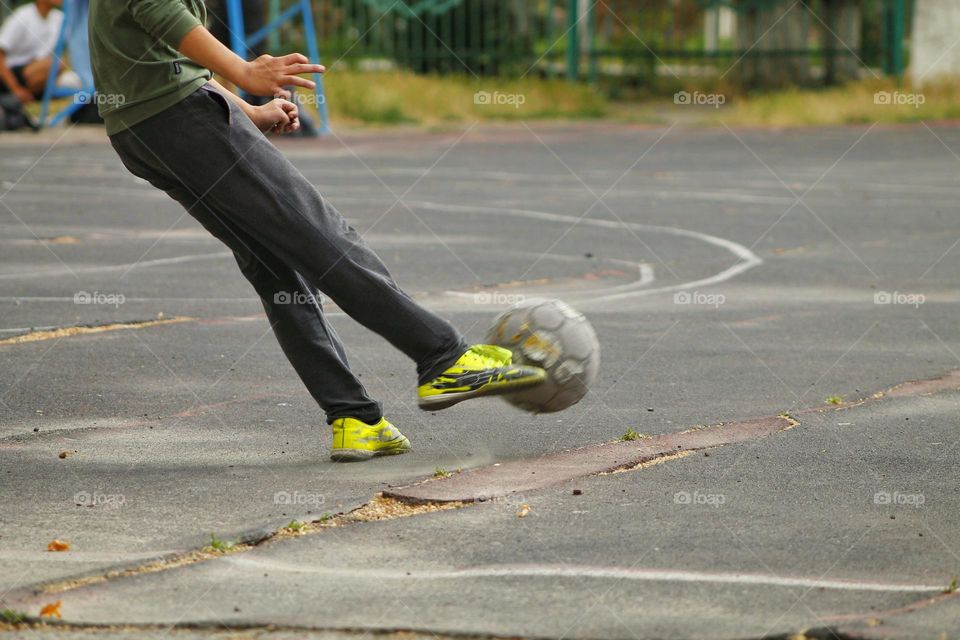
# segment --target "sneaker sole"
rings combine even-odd
[[[393,455],[398,455],[410,452],[412,448],[408,447],[374,451],[359,449],[335,449],[330,456],[331,460],[337,462],[354,462],[365,461],[377,457]]]
[[[421,410],[428,411],[434,411],[446,409],[466,400],[479,397],[489,397],[509,394],[541,385],[545,382],[546,376],[523,381],[514,382],[508,385],[498,386],[491,388],[482,388],[474,390],[427,397],[418,399],[418,405]]]

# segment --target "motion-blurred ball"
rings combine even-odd
[[[540,386],[505,396],[506,401],[524,410],[536,413],[556,412],[568,408],[582,399],[597,377],[599,366],[599,345],[595,331],[583,315],[562,301],[552,299],[534,298],[518,303],[498,317],[486,338],[487,343],[511,349],[514,363],[542,367],[547,373],[547,381]]]

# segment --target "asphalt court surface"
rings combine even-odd
[[[952,127],[861,127],[794,131],[716,130],[590,124],[482,127],[456,132],[344,136],[317,143],[281,142],[295,164],[367,238],[406,289],[479,342],[498,311],[524,295],[565,298],[588,315],[601,339],[601,379],[582,403],[560,414],[529,416],[493,399],[431,415],[415,409],[413,366],[382,341],[326,305],[357,372],[415,446],[411,455],[346,467],[328,462],[329,435],[320,414],[282,356],[255,299],[228,252],[162,194],[127,174],[107,144],[87,137],[0,139],[0,459],[2,591],[5,603],[35,613],[31,587],[202,547],[213,533],[227,540],[362,505],[379,491],[430,477],[438,467],[466,470],[614,440],[629,428],[650,436],[821,406],[829,395],[855,400],[907,381],[935,378],[960,368],[956,278],[960,261],[956,174],[960,131]],[[957,439],[956,394],[950,390],[804,417],[794,430],[622,474],[598,476],[489,504],[325,532],[182,568],[63,592],[64,619],[90,624],[289,624],[310,629],[412,629],[424,632],[596,637],[759,637],[825,627],[877,637],[931,637],[960,630],[954,600],[936,596],[959,573],[956,484],[950,482]],[[384,593],[396,615],[380,617],[323,605],[337,586],[351,593]],[[34,330],[110,324],[112,330],[17,343]],[[51,538],[70,539],[69,553],[45,552]],[[277,502],[277,493],[300,496],[294,504]]]

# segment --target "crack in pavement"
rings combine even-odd
[[[170,318],[158,318],[147,320],[135,320],[102,324],[88,324],[29,331],[9,338],[0,339],[0,346],[35,342],[82,335],[96,334],[126,329],[140,329],[164,325],[184,323],[196,320],[195,318],[183,316],[177,316]]]
[[[188,632],[212,636],[229,633],[231,640],[236,640],[235,632],[255,632],[267,634],[282,634],[295,633],[301,638],[309,638],[316,634],[336,633],[364,638],[372,637],[393,638],[400,640],[415,640],[419,638],[428,638],[432,640],[533,640],[536,636],[501,635],[470,633],[435,632],[428,629],[402,628],[387,628],[381,629],[350,627],[313,627],[309,626],[264,624],[253,622],[242,622],[232,623],[228,626],[218,622],[185,622],[173,624],[136,624],[110,625],[75,623],[31,617],[26,617],[23,622],[13,624],[0,622],[0,634],[18,631],[61,633],[70,631],[93,634],[122,633],[143,633],[158,632],[173,638]]]
[[[641,469],[663,458],[676,459],[684,452],[707,450],[761,438],[798,427],[802,416],[849,410],[881,402],[888,398],[928,395],[939,391],[960,389],[960,370],[955,370],[937,378],[903,383],[855,401],[814,407],[779,415],[707,426],[701,426],[685,431],[625,442],[609,442],[545,455],[530,459],[522,459],[469,470],[445,478],[429,479],[409,486],[386,490],[383,495],[412,502],[439,503],[449,501],[478,502],[538,490],[583,477]]]
[[[705,427],[701,426],[685,431],[636,441],[608,443],[468,471],[442,478],[432,478],[407,487],[384,491],[356,509],[334,515],[328,514],[308,522],[296,522],[277,530],[260,532],[225,549],[203,548],[155,560],[145,564],[27,588],[18,593],[25,603],[35,604],[57,594],[93,585],[143,574],[170,570],[211,560],[222,556],[240,554],[274,541],[314,534],[333,527],[413,516],[436,511],[458,509],[525,491],[548,487],[575,478],[598,474],[636,470],[686,456],[690,451],[710,449],[764,437],[801,426],[797,416],[850,410],[883,401],[888,398],[928,395],[942,391],[960,389],[960,369],[936,378],[907,382],[852,402],[806,409],[787,414]],[[851,638],[827,628],[772,637],[777,638]],[[51,625],[44,619],[25,616],[21,625]],[[925,598],[912,606],[923,606],[943,598]],[[250,625],[250,629],[268,630],[276,628],[268,625]],[[496,637],[488,635],[452,635],[449,637]],[[151,629],[150,625],[132,625],[130,629]],[[380,634],[416,630],[380,630]],[[76,628],[108,629],[104,627],[80,625]],[[0,622],[0,632],[12,625]],[[18,597],[12,593],[7,602],[16,602]],[[203,625],[183,626],[199,630]],[[290,627],[305,631],[309,628]]]
[[[219,549],[208,546],[203,548],[165,556],[146,563],[120,568],[85,576],[36,585],[14,592],[3,600],[10,601],[43,599],[52,595],[128,577],[170,570],[185,566],[197,564],[221,557],[246,552],[264,544],[289,538],[315,534],[326,529],[373,521],[388,520],[433,512],[467,507],[470,503],[412,504],[377,494],[371,500],[356,508],[345,513],[327,514],[306,522],[293,520],[288,526],[271,531],[260,529],[243,535],[235,542]]]

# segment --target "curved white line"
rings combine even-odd
[[[610,301],[714,285],[730,279],[762,263],[761,259],[748,248],[733,241],[703,233],[679,228],[602,219],[586,218],[524,209],[483,207],[470,205],[452,205],[419,201],[410,201],[405,204],[429,210],[476,212],[525,218],[584,225],[621,230],[625,228],[641,231],[670,234],[675,236],[691,238],[727,250],[741,261],[712,276],[689,282],[664,287],[625,292],[588,298],[589,302]]]
[[[582,578],[662,582],[733,584],[754,586],[816,588],[846,591],[887,592],[943,592],[943,585],[903,584],[853,580],[829,580],[799,577],[787,577],[765,574],[727,573],[702,572],[677,569],[653,569],[557,565],[500,565],[476,567],[465,569],[447,569],[335,568],[286,563],[237,555],[227,556],[223,560],[236,564],[289,572],[315,574],[341,578],[412,579],[431,580],[528,577],[535,578]]]
[[[598,294],[611,292],[634,291],[647,287],[655,280],[654,271],[650,265],[645,263],[629,263],[627,260],[622,262],[628,262],[629,266],[636,267],[639,275],[637,280],[623,284],[593,290],[585,293],[589,294],[589,300],[594,300]],[[447,295],[464,299],[473,299],[481,292],[469,292],[450,290],[442,292]],[[562,295],[570,295],[572,292],[554,292],[549,290],[540,292],[536,295],[548,297],[558,297]]]
[[[648,274],[652,280],[652,273],[642,274],[640,281],[606,289],[600,292],[622,288],[626,290],[585,298],[590,302],[605,302],[712,285],[728,280],[764,262],[747,247],[726,239],[695,231],[672,227],[573,216],[525,209],[484,207],[471,205],[457,205],[420,201],[410,201],[405,204],[429,210],[476,212],[591,226],[618,230],[628,228],[640,231],[656,232],[695,239],[727,250],[741,261],[710,277],[670,286],[651,289],[644,288],[652,281],[645,278]],[[0,274],[0,280],[70,274],[99,273],[180,263],[231,256],[229,251],[207,254],[203,254],[160,259],[131,264],[71,269],[57,269],[19,274]],[[348,197],[341,200],[356,200]]]

